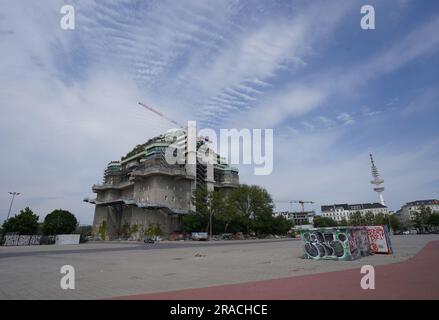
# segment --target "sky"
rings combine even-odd
[[[9,190],[22,193],[14,200],[12,215],[28,205],[42,219],[54,209],[62,208],[73,212],[82,224],[91,224],[95,208],[81,200],[93,196],[91,186],[102,181],[103,171],[110,160],[117,160],[136,145],[172,128],[172,124],[138,106],[137,101],[143,101],[178,121],[196,120],[199,128],[250,128],[274,129],[274,154],[272,175],[256,176],[252,165],[239,165],[241,183],[256,184],[266,188],[276,202],[276,210],[291,209],[288,200],[307,200],[316,202],[309,209],[320,211],[320,204],[378,202],[378,196],[372,191],[369,152],[373,153],[378,169],[385,182],[384,198],[392,211],[409,201],[439,197],[439,2],[426,0],[360,1],[240,1],[236,0],[208,1],[84,1],[29,1],[3,0],[0,5],[0,178],[0,222],[6,218],[10,202]],[[361,7],[366,4],[374,6],[376,18],[374,31],[360,28]],[[60,8],[67,3],[75,8],[75,30],[62,30]]]

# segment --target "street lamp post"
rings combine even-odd
[[[210,213],[210,219],[209,223],[210,231],[209,239],[211,242],[212,238],[212,210]]]
[[[387,215],[389,227],[389,234],[392,234],[392,228],[390,218],[390,214],[388,213]]]
[[[12,195],[12,196],[10,205],[7,217],[7,221],[9,218],[12,207],[15,196],[21,195],[20,194],[20,193],[13,191],[15,192],[10,192],[8,193]]]

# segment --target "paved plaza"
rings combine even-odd
[[[377,290],[382,280],[391,293],[391,286],[401,291],[401,281],[392,281],[390,276],[398,273],[400,278],[409,275],[413,286],[421,290],[427,276],[434,277],[424,291],[431,297],[438,294],[436,287],[438,277],[429,272],[431,264],[437,265],[439,258],[439,235],[403,235],[391,237],[395,253],[391,255],[374,255],[354,261],[316,261],[302,259],[301,241],[289,239],[267,240],[203,242],[165,242],[154,244],[119,242],[106,242],[64,246],[0,247],[0,299],[101,299],[119,297],[154,299],[159,298],[176,298],[259,299],[319,298],[312,289],[312,285],[327,283],[327,288],[321,290],[321,298],[349,298],[348,293],[360,286],[360,267],[365,264],[376,266]],[[71,265],[75,268],[76,290],[62,290],[60,286],[61,275],[60,270],[63,265]],[[340,292],[346,287],[346,296],[335,296],[327,290],[332,286]],[[376,298],[392,298],[384,291],[380,291]],[[420,297],[413,292],[412,298]],[[371,293],[366,298],[374,297]]]

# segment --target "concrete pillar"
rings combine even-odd
[[[196,135],[196,122],[194,121],[188,121],[188,125],[187,140],[186,142],[187,146],[186,170],[186,174],[195,178],[196,176],[196,162],[197,158]]]
[[[212,163],[208,163],[206,166],[207,171],[206,180],[206,186],[208,191],[213,191],[214,189],[214,168]]]

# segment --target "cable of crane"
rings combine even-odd
[[[184,126],[180,124],[176,121],[166,116],[162,113],[147,105],[141,102],[138,102],[139,105],[154,113],[163,118],[174,124],[182,129],[187,129],[187,126]],[[208,136],[198,136],[197,139],[199,141],[203,141],[209,143],[211,143],[212,142]]]

